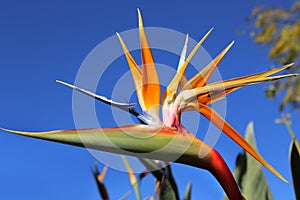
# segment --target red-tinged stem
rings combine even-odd
[[[179,162],[191,165],[195,167],[204,169],[209,171],[217,180],[222,187],[227,196],[230,200],[242,200],[244,199],[232,174],[230,170],[222,157],[218,152],[201,141],[200,141],[202,144],[202,148],[209,152],[202,157],[200,158],[188,158],[186,161],[186,158],[180,161]]]
[[[241,194],[236,182],[230,170],[222,157],[216,150],[212,150],[211,153],[211,161],[210,165],[207,170],[209,170],[214,176],[218,181],[224,190],[229,199],[236,200],[242,200],[244,199]]]

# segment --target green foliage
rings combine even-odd
[[[191,200],[191,194],[192,184],[193,183],[189,182],[186,189],[185,193],[184,198],[183,200]]]
[[[233,173],[236,180],[238,184],[242,191],[243,196],[248,200],[258,200],[256,199],[265,200],[272,200],[273,198],[266,180],[260,163],[259,163],[247,153],[243,152],[238,155],[236,161],[236,167]],[[247,127],[245,136],[247,141],[257,150],[257,148],[254,136],[254,131],[253,124],[254,123],[250,122]]]
[[[173,174],[170,165],[169,165],[165,167],[160,166],[160,164],[152,160],[148,159],[141,158],[140,160],[152,174],[156,179],[159,185],[159,196],[160,200],[165,200],[163,199],[170,200],[175,200],[179,199],[179,197],[177,185],[173,176]]]
[[[140,160],[145,166],[148,169],[142,173],[140,173],[138,181],[131,168],[130,165],[125,156],[121,156],[126,167],[131,185],[130,191],[126,192],[120,199],[126,199],[133,189],[137,200],[142,198],[141,197],[139,185],[140,183],[147,175],[152,174],[156,180],[155,191],[155,195],[149,195],[144,199],[148,199],[171,200],[179,200],[177,185],[173,176],[172,171],[170,165],[162,166],[163,162],[140,158]],[[104,183],[103,184],[103,180],[107,170],[107,165],[100,174],[98,170],[97,165],[93,169],[93,175],[96,181],[100,197],[104,200],[109,200],[108,192]],[[191,192],[191,183],[188,184],[187,190],[184,197],[184,200],[190,200]],[[115,188],[110,188],[113,189]]]
[[[294,67],[287,69],[293,73],[300,69],[300,62],[299,64],[300,53],[300,0],[298,0],[289,8],[267,8],[257,7],[253,9],[250,21],[253,21],[254,31],[250,33],[254,38],[255,43],[256,43],[270,47],[269,54],[269,58],[275,61],[275,64],[282,64],[295,63]],[[287,79],[283,81],[278,81],[271,84],[266,90],[266,97],[274,98],[276,94],[283,90],[286,91],[285,96],[280,105],[279,109],[282,111],[287,104],[291,104],[295,108],[300,108],[300,77],[292,79]]]
[[[126,156],[121,156],[125,166],[128,173],[130,182],[132,186],[134,189],[136,197],[137,200],[141,200],[141,197],[139,185],[135,175],[127,159],[126,160]]]
[[[168,179],[164,176],[161,182],[161,185],[159,195],[159,199],[162,200],[176,200],[176,194],[174,192]]]
[[[300,145],[297,139],[295,134],[292,129],[291,126],[290,114],[286,114],[280,119],[276,119],[275,123],[283,123],[287,128],[292,140],[291,142],[290,153],[290,163],[293,181],[293,183],[295,194],[297,200],[300,200],[300,170],[299,172],[300,166]]]
[[[106,173],[107,167],[105,167],[101,173],[101,175],[98,170],[97,163],[92,170],[94,179],[95,179],[97,185],[98,191],[100,195],[103,200],[109,200],[109,197],[108,192],[104,183],[103,182],[104,177]]]
[[[299,144],[296,138],[294,138],[291,143],[290,156],[291,171],[292,171],[293,182],[295,194],[297,200],[300,200],[300,163],[300,151]]]

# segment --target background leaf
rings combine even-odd
[[[172,170],[170,165],[163,167],[153,160],[141,158],[141,161],[147,168],[157,180],[159,182],[160,186],[159,196],[161,200],[166,199],[179,199],[179,197],[177,185],[173,176]]]
[[[290,156],[291,171],[292,171],[293,182],[295,194],[297,200],[300,200],[300,155],[299,157],[300,153],[299,148],[297,148],[297,141],[295,137],[291,143]]]
[[[141,196],[139,187],[137,179],[128,161],[125,156],[121,156],[128,173],[130,181],[131,184],[134,189],[136,195],[136,199],[139,200],[141,200]]]
[[[175,194],[171,185],[168,179],[164,176],[161,182],[161,185],[159,195],[159,199],[162,200],[176,200],[176,194]]]
[[[272,200],[273,198],[267,182],[264,175],[261,164],[259,163],[247,153],[243,152],[238,155],[236,161],[236,167],[233,173],[236,180],[241,189],[243,196],[248,200]],[[245,138],[253,148],[257,150],[254,134],[254,128],[253,122],[250,122],[247,127],[246,132]],[[227,197],[223,198],[227,200]]]
[[[186,189],[184,197],[184,200],[190,200],[191,198],[191,194],[192,184],[193,183],[189,182]]]
[[[98,190],[100,195],[103,200],[109,200],[109,197],[108,192],[104,183],[103,184],[103,180],[105,176],[107,170],[107,166],[105,166],[101,173],[101,175],[98,170],[97,164],[96,163],[93,169],[92,168],[93,176],[97,184]]]

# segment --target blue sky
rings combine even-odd
[[[213,57],[232,40],[237,41],[218,68],[224,79],[248,74],[268,69],[272,64],[267,58],[268,49],[254,44],[249,34],[238,34],[238,30],[249,30],[249,25],[245,23],[244,19],[256,5],[269,5],[267,1],[207,1],[201,3],[197,1],[129,1],[101,1],[97,0],[59,1],[24,1],[18,0],[6,1],[2,0],[0,10],[0,75],[1,100],[0,109],[0,126],[20,130],[37,131],[59,129],[70,129],[75,127],[72,114],[72,91],[55,83],[54,79],[61,79],[72,83],[81,64],[90,51],[117,31],[120,32],[137,27],[137,15],[136,8],[141,8],[145,26],[169,28],[189,35],[197,41],[211,27],[216,28],[203,46]],[[12,135],[1,132],[0,139],[0,155],[1,159],[0,176],[0,199],[99,199],[96,186],[90,171],[95,159],[84,149]],[[249,121],[254,121],[257,142],[260,153],[291,182],[288,155],[290,138],[284,126],[274,124],[274,119],[280,117],[277,107],[280,100],[271,101],[264,96],[264,83],[239,90],[227,98],[227,113],[226,118],[242,135]],[[189,180],[194,184],[192,196],[194,200],[200,196],[204,199],[221,199],[223,194],[222,189],[211,175],[205,171],[181,165],[175,164],[173,169],[182,196]],[[109,170],[105,180],[112,199],[117,199],[130,189],[127,173]],[[275,199],[294,199],[292,184],[284,183],[268,171],[264,170]],[[221,136],[215,148],[221,153],[231,169],[234,169],[235,157],[242,149],[225,136]],[[152,193],[153,181],[149,176],[142,185],[143,197]],[[292,1],[277,0],[272,2],[272,6],[288,6]],[[97,103],[97,110],[108,115],[110,111],[107,106]],[[296,135],[300,130],[296,125],[299,120],[299,113],[293,113]],[[103,86],[96,91],[108,95],[109,91]],[[104,119],[108,126],[114,123],[110,120]],[[128,68],[127,64],[123,58],[123,67]],[[127,199],[135,199],[133,194]]]

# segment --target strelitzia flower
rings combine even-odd
[[[145,33],[142,18],[138,10],[139,29],[142,61],[141,69],[128,50],[121,36],[117,33],[119,39],[131,71],[139,104],[143,112],[139,114],[134,108],[135,104],[119,103],[62,81],[56,81],[106,103],[124,110],[132,114],[138,118],[141,124],[110,128],[101,128],[70,130],[61,130],[46,132],[24,132],[5,129],[1,129],[12,133],[84,147],[88,144],[89,148],[122,154],[137,156],[145,158],[167,161],[174,161],[169,158],[177,155],[175,162],[181,163],[205,169],[212,173],[223,188],[229,199],[239,200],[243,198],[235,181],[228,167],[222,157],[216,150],[197,138],[187,130],[184,127],[181,123],[181,114],[186,111],[193,110],[197,110],[223,132],[239,145],[259,162],[281,179],[287,182],[285,178],[263,159],[261,155],[253,149],[241,135],[213,109],[209,105],[225,97],[230,93],[244,86],[262,82],[271,81],[287,77],[295,76],[298,74],[288,74],[284,75],[270,76],[291,66],[292,64],[255,74],[213,83],[207,85],[207,82],[218,65],[233,44],[233,42],[228,45],[222,52],[197,74],[188,81],[185,77],[185,71],[191,59],[201,45],[212,31],[212,29],[202,38],[186,58],[188,39],[187,35],[176,74],[161,97],[161,91],[160,84],[150,46]],[[160,105],[162,105],[162,120],[160,117]],[[207,153],[199,155],[203,150]],[[143,137],[133,137],[143,134]],[[162,148],[169,144],[168,148]]]

